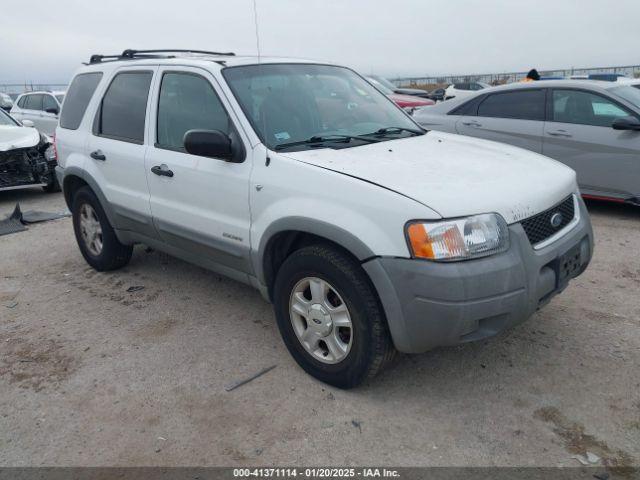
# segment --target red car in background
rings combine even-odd
[[[371,84],[396,103],[400,107],[402,108],[411,115],[418,108],[434,105],[436,103],[432,100],[415,96],[399,94],[395,93],[373,77],[365,77]]]

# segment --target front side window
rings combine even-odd
[[[557,122],[578,124],[605,127],[611,127],[614,121],[620,118],[628,117],[631,114],[623,108],[612,101],[602,96],[585,91],[573,90],[554,90],[553,95],[553,121]]]
[[[252,65],[224,68],[222,73],[256,133],[267,147],[274,149],[289,148],[291,143],[308,141],[318,138],[334,138],[334,142],[325,142],[321,145],[308,144],[293,147],[299,149],[324,148],[346,148],[388,139],[423,134],[423,130],[377,89],[353,71],[343,67],[302,63],[298,64],[272,64]]]
[[[144,132],[147,103],[152,76],[152,72],[126,72],[117,74],[113,79],[104,96],[97,117],[95,130],[98,135],[125,141],[142,144],[144,140]]]
[[[545,94],[543,90],[528,90],[524,91],[517,91],[498,93],[490,95],[479,105],[477,115],[483,117],[491,117],[543,121],[545,117],[544,113],[545,109]]]
[[[58,103],[56,101],[51,95],[44,95],[43,98],[43,110],[46,111],[50,109],[58,111],[59,109]]]
[[[37,94],[27,95],[24,108],[28,110],[32,110],[41,111],[43,107],[43,95]]]
[[[162,79],[158,104],[156,146],[162,148],[184,150],[184,136],[187,131],[195,129],[210,130],[219,130],[225,133],[230,133],[230,120],[223,106],[210,83],[204,78],[198,75],[187,73],[165,73]]]
[[[74,130],[78,128],[83,118],[88,105],[103,75],[101,72],[78,74],[73,80],[69,88],[66,102],[64,104],[60,118],[60,127]]]

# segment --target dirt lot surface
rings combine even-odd
[[[78,251],[69,218],[30,226],[28,231],[0,237],[0,466],[54,465],[365,465],[513,465],[578,466],[573,455],[590,451],[611,465],[639,465],[640,449],[640,209],[616,205],[590,204],[597,242],[594,260],[586,273],[525,324],[488,341],[437,350],[418,356],[401,356],[387,372],[357,390],[339,391],[313,380],[295,364],[280,339],[271,308],[253,289],[167,256],[138,246],[130,265],[118,272],[98,273],[89,268]],[[0,215],[4,218],[18,200],[24,209],[64,210],[62,194],[48,195],[36,190],[0,193]],[[276,363],[276,369],[229,393],[224,386]]]

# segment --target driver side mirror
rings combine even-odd
[[[627,116],[629,117],[619,118],[613,122],[612,127],[615,130],[621,130],[640,131],[640,120],[632,116]]]
[[[52,108],[48,108],[44,110],[46,111],[44,112],[56,115],[60,112],[59,111],[57,108],[50,107]]]
[[[28,127],[33,128],[34,126],[34,122],[30,120],[24,119],[26,120],[22,120],[21,122],[24,127]]]
[[[187,152],[194,155],[219,159],[232,162],[241,162],[243,158],[242,152],[235,148],[230,136],[219,130],[190,130],[185,133],[184,140],[184,147]]]

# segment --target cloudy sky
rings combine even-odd
[[[349,65],[365,73],[379,73],[389,76],[417,76],[451,73],[485,73],[526,70],[534,66],[543,69],[638,64],[640,0],[482,0],[256,0],[262,54],[310,58]],[[2,8],[2,27],[0,31],[0,82],[66,83],[76,67],[93,53],[115,53],[127,48],[190,48],[256,54],[253,0],[183,0],[179,1],[103,0],[8,1]]]

